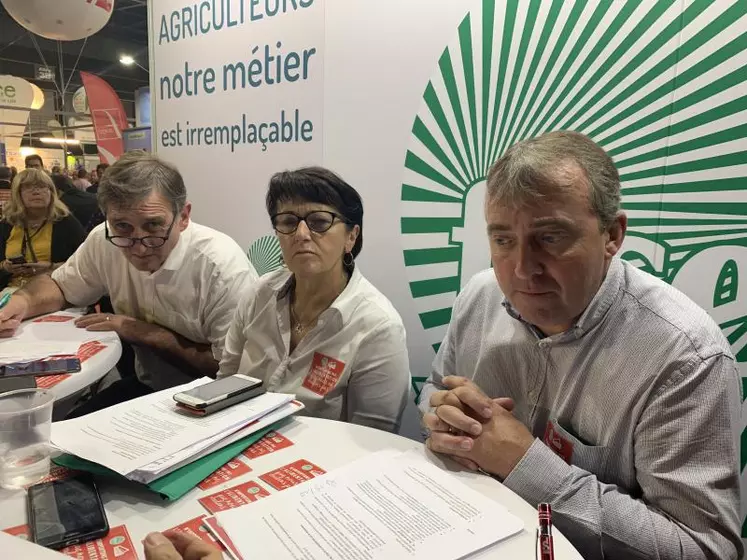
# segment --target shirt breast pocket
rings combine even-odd
[[[569,430],[564,427],[555,419],[549,419],[543,440],[546,445],[568,463],[576,466],[584,470],[600,476],[604,473],[609,455],[609,448],[605,446],[590,445],[584,442]]]

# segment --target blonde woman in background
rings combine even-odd
[[[0,288],[10,287],[15,288],[20,287],[36,274],[49,272],[57,265],[67,260],[76,250],[85,238],[85,232],[81,224],[70,213],[69,209],[60,201],[53,180],[43,171],[31,168],[22,171],[12,180],[10,201],[3,208],[3,218],[0,222]]]

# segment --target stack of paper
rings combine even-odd
[[[268,393],[204,417],[196,417],[177,409],[173,395],[212,381],[206,377],[196,381],[133,400],[75,419],[53,423],[51,433],[52,444],[63,451],[103,466],[131,480],[147,484],[222,448],[299,410],[297,405],[292,404],[293,395]]]
[[[465,558],[523,530],[523,522],[499,504],[480,494],[418,454],[382,451],[263,500],[220,513],[204,523],[237,560],[256,557],[257,543],[261,543],[262,557],[276,560],[345,558],[351,560],[387,560],[398,558],[430,560]]]

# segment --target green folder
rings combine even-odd
[[[275,430],[282,421],[280,421],[231,444],[172,472],[156,480],[145,486],[150,490],[159,494],[166,500],[178,500],[214,472],[261,438],[267,433]],[[64,454],[52,459],[55,464],[76,470],[89,472],[93,474],[123,479],[123,476],[99,464],[72,455]]]

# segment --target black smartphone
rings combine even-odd
[[[8,259],[11,264],[16,265],[26,264],[27,263],[26,259],[23,255],[19,255],[19,256],[12,257]]]
[[[235,374],[197,387],[188,391],[175,394],[172,398],[178,403],[187,407],[200,410],[212,409],[211,411],[217,410],[216,406],[223,404],[227,406],[250,399],[265,392],[262,380],[241,374]]]
[[[24,376],[45,376],[79,372],[81,369],[81,361],[77,358],[60,358],[58,359],[51,359],[22,363],[7,364],[0,367],[0,378],[6,378]]]
[[[28,513],[32,539],[37,544],[54,550],[103,537],[110,531],[102,500],[91,474],[82,474],[71,478],[43,483],[32,486],[28,489]]]

